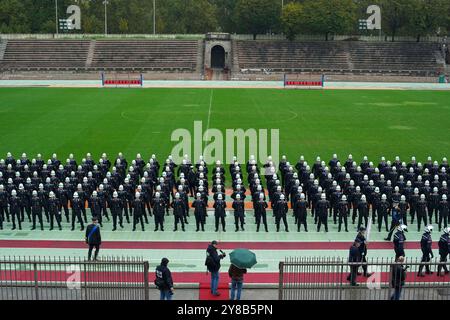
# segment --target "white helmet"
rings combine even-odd
[[[118,193],[115,191],[113,194],[113,198],[117,198],[118,197]]]
[[[447,234],[450,234],[450,227],[448,227],[444,229],[443,232]]]
[[[222,200],[222,194],[218,194],[218,200]]]
[[[78,198],[79,197],[78,192],[74,192],[73,197],[74,198]]]
[[[401,225],[397,227],[397,230],[402,232],[406,230],[407,230],[407,226],[405,225]]]
[[[381,198],[383,200],[387,200],[387,198],[386,194],[383,194]]]
[[[429,225],[425,227],[425,232],[427,233],[431,233],[433,229],[433,226],[431,225]]]
[[[135,194],[136,199],[139,199],[140,198],[140,194],[141,193],[137,192]]]
[[[347,201],[347,198],[344,194],[342,197],[342,201]]]
[[[285,198],[284,194],[281,194],[280,196],[280,200],[285,200]]]

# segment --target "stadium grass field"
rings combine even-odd
[[[365,154],[375,163],[382,155],[392,160],[397,154],[407,161],[414,154],[420,162],[430,155],[439,161],[445,156],[450,156],[450,92],[443,91],[313,90],[223,89],[107,89],[65,88],[0,88],[0,157],[4,157],[7,152],[12,152],[17,159],[23,151],[32,157],[41,152],[47,160],[54,151],[62,161],[72,152],[79,161],[89,151],[96,161],[103,151],[112,159],[121,151],[130,161],[139,151],[146,160],[155,152],[162,162],[177,143],[170,140],[172,131],[178,128],[185,128],[193,132],[193,121],[203,121],[203,130],[207,127],[221,129],[280,129],[280,153],[287,155],[289,160],[295,163],[301,154],[311,163],[318,154],[327,162],[335,152],[344,160],[350,152],[358,163]]]

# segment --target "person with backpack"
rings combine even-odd
[[[94,246],[96,250],[94,257],[94,261],[98,260],[97,259],[100,248],[101,243],[101,239],[100,228],[98,224],[98,219],[97,217],[93,217],[92,222],[93,223],[89,225],[86,230],[86,236],[85,240],[87,245],[89,245],[88,258],[89,262],[91,259],[92,253]]]
[[[214,240],[207,248],[205,266],[206,264],[207,269],[211,274],[211,294],[215,296],[220,296],[220,293],[216,290],[218,290],[219,278],[219,271],[221,267],[220,261],[227,256],[222,250],[220,250],[221,254],[219,255],[217,251],[218,249],[218,242]]]
[[[154,282],[160,292],[160,300],[171,300],[174,293],[173,282],[172,275],[171,277],[171,272],[168,267],[169,260],[167,258],[163,258],[160,265],[156,268],[155,275],[156,277]]]

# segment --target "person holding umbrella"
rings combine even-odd
[[[240,300],[243,284],[244,278],[244,274],[246,274],[248,268],[252,268],[257,262],[255,254],[247,249],[236,249],[230,254],[230,258],[231,264],[228,272],[231,279],[231,287],[230,300]]]

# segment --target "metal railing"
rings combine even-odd
[[[59,257],[33,257],[29,258],[17,257],[1,257],[0,262],[0,300],[149,300],[149,263],[139,258],[117,258],[109,257],[93,262],[75,258]]]
[[[389,300],[394,292],[395,283],[399,283],[402,289],[401,300],[450,300],[450,275],[441,270],[443,276],[437,276],[438,267],[449,263],[441,263],[436,260],[426,263],[421,263],[419,259],[408,259],[402,264],[395,263],[393,259],[376,259],[370,260],[366,263],[350,263],[346,260],[333,258],[288,258],[283,262],[279,263],[279,300]],[[349,280],[351,266],[358,268],[358,275],[356,279],[356,286],[352,286]],[[398,277],[399,273],[393,271],[395,267],[408,268],[405,272],[406,277],[403,283]],[[368,277],[364,277],[363,266],[367,267],[369,274],[373,273]],[[423,266],[423,277],[418,277],[419,269]],[[427,265],[433,274],[426,274]]]

